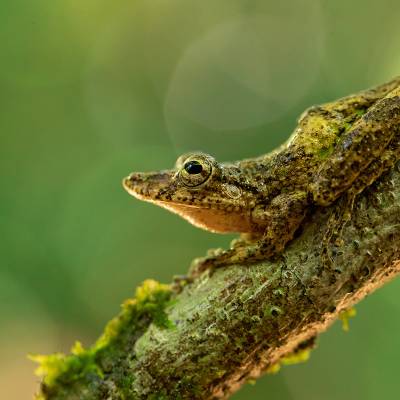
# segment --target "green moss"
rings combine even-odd
[[[310,357],[311,349],[307,348],[306,349],[302,349],[294,352],[284,357],[278,362],[274,364],[273,364],[267,368],[266,373],[270,374],[274,374],[278,373],[283,365],[292,365],[305,362],[308,361],[309,357]]]
[[[294,352],[283,358],[282,357],[281,364],[284,365],[292,365],[305,362],[309,359],[311,351],[310,349],[302,349],[302,350]]]
[[[333,144],[332,146],[328,147],[324,147],[319,150],[318,153],[318,157],[323,160],[324,159],[328,158],[332,153],[335,147]]]
[[[341,312],[340,311],[339,318],[342,322],[342,329],[346,332],[350,331],[349,330],[349,319],[355,317],[356,315],[356,309],[353,307]]]
[[[355,110],[355,114],[359,117],[360,117],[366,113],[368,109],[366,108],[363,108]]]
[[[279,372],[281,368],[281,366],[280,362],[278,362],[276,363],[271,365],[264,371],[268,374],[275,374]]]
[[[67,373],[72,381],[76,380],[89,373],[93,373],[103,378],[102,372],[95,361],[96,349],[92,348],[87,350],[84,349],[81,343],[77,340],[71,349],[71,355],[67,356],[61,353],[58,353],[46,356],[42,355],[33,355],[29,357],[32,360],[39,363],[39,367],[36,369],[35,374],[40,376],[44,376],[43,381],[47,386],[53,386],[57,379],[61,376]]]
[[[66,358],[65,354],[61,353],[55,353],[47,356],[43,355],[29,355],[28,358],[33,361],[39,364],[35,371],[35,375],[39,376],[43,376],[43,382],[47,385],[53,385],[53,384],[58,376],[64,373],[68,370],[68,366],[65,359]]]
[[[128,321],[132,320],[132,316],[139,318],[144,315],[148,315],[153,323],[159,327],[164,328],[172,328],[173,324],[168,318],[165,310],[166,306],[170,304],[171,290],[170,285],[161,284],[154,280],[144,280],[142,285],[137,288],[135,294],[134,298],[126,300],[122,305],[122,311],[119,316],[110,321],[105,328],[104,333],[98,340],[95,345],[96,348],[101,348],[108,345],[113,339],[118,337],[120,333],[125,327]]]
[[[344,125],[344,133],[348,132],[351,129],[353,125],[353,123],[347,122],[345,122]]]
[[[169,285],[161,284],[153,280],[147,280],[136,289],[135,298],[126,300],[123,304],[121,313],[108,323],[103,334],[91,348],[85,350],[80,342],[76,342],[72,348],[70,356],[60,353],[48,355],[32,355],[28,358],[40,364],[34,373],[43,377],[43,382],[47,390],[56,386],[61,382],[70,384],[94,374],[99,380],[105,376],[99,362],[99,356],[106,353],[122,336],[127,329],[138,329],[141,320],[145,320],[147,327],[151,322],[161,328],[174,328],[173,323],[169,320],[165,310],[170,303],[171,289]],[[123,377],[121,385],[130,387],[134,378]]]

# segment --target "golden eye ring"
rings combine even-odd
[[[205,157],[193,156],[187,158],[183,164],[179,172],[179,177],[181,181],[185,186],[192,187],[196,187],[205,183],[211,175],[212,171],[212,164]]]

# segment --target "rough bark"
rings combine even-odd
[[[357,197],[351,219],[342,231],[342,242],[329,244],[331,264],[322,257],[323,250],[322,239],[326,232],[329,216],[340,207],[340,201],[331,207],[313,210],[301,231],[278,259],[249,266],[234,265],[218,270],[210,277],[206,274],[192,284],[188,285],[167,304],[150,296],[142,303],[137,299],[132,302],[136,308],[127,312],[128,305],[111,325],[116,327],[108,339],[86,351],[75,351],[75,356],[59,357],[57,371],[51,380],[44,380],[41,391],[42,399],[214,399],[226,398],[250,379],[255,379],[289,354],[312,345],[312,339],[327,328],[340,314],[396,275],[400,270],[400,193],[400,163],[394,168]],[[146,305],[147,309],[138,308],[138,303]],[[89,357],[91,362],[82,362],[83,357]]]

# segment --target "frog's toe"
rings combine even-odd
[[[209,249],[207,252],[207,256],[203,258],[199,258],[200,260],[203,259],[209,258],[216,257],[223,253],[225,251],[221,248],[216,248],[214,249]],[[195,260],[197,260],[196,258]]]
[[[194,259],[191,264],[189,270],[189,277],[193,279],[199,276],[204,272],[212,268],[214,264],[213,263],[214,257],[210,256],[206,257],[202,257]]]

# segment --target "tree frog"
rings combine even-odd
[[[268,154],[240,161],[219,163],[213,156],[199,152],[185,154],[179,157],[173,169],[156,172],[132,173],[122,181],[124,188],[136,198],[153,203],[179,215],[195,226],[217,233],[236,232],[242,234],[229,248],[196,260],[191,272],[198,274],[207,269],[232,264],[246,265],[278,255],[294,236],[308,212],[316,207],[326,207],[335,202],[339,197],[346,196],[350,201],[400,159],[400,76],[385,84],[326,104],[311,107],[300,116],[297,126],[288,141],[278,149]]]

